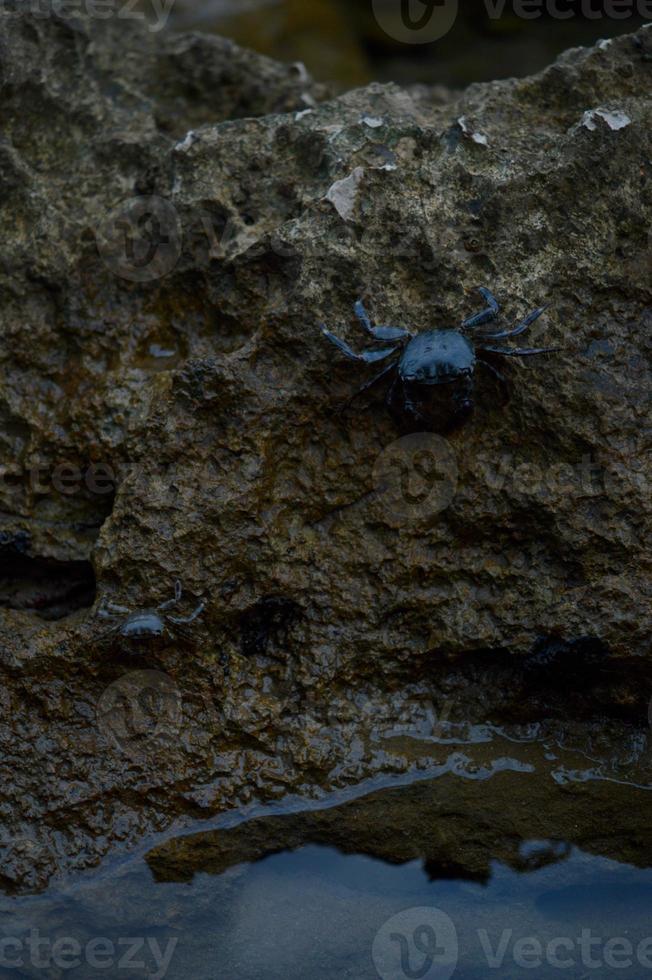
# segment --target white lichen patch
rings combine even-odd
[[[177,152],[187,152],[193,145],[197,141],[198,137],[195,131],[190,130],[181,141],[174,145],[174,150]]]
[[[331,202],[341,217],[345,220],[351,220],[354,213],[359,187],[364,175],[364,168],[358,166],[349,176],[336,182],[331,186],[326,195],[326,199]]]
[[[462,131],[462,133],[478,145],[488,146],[489,142],[488,137],[484,134],[473,130],[469,124],[465,116],[461,116],[457,120],[458,125]]]
[[[598,128],[599,121],[607,125],[609,129],[616,131],[624,128],[630,125],[632,121],[630,117],[622,110],[610,110],[603,107],[585,111],[580,124],[590,131],[594,131]]]

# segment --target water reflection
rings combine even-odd
[[[155,883],[142,863],[107,879],[78,883],[75,887],[37,897],[2,901],[2,977],[63,977],[87,980],[97,977],[167,977],[171,980],[277,980],[356,978],[372,980],[385,974],[387,963],[399,955],[401,933],[382,931],[394,915],[405,924],[402,944],[412,972],[392,973],[392,980],[405,976],[453,976],[474,980],[489,976],[520,977],[538,961],[536,978],[560,975],[556,960],[565,960],[564,976],[610,976],[610,962],[631,959],[630,976],[641,976],[648,943],[652,872],[572,849],[538,869],[522,872],[493,861],[487,883],[430,877],[421,859],[397,865],[362,854],[344,854],[332,847],[309,845],[236,866],[218,875],[198,872],[191,884]],[[432,915],[436,924],[451,921],[453,932],[438,939],[434,955],[455,940],[454,973],[419,971],[426,960],[414,943]],[[550,842],[550,856],[561,846]],[[545,842],[538,841],[535,850],[540,854]],[[7,966],[21,958],[22,966]]]
[[[292,798],[188,826],[186,835],[151,842],[149,852],[113,859],[97,871],[53,885],[40,895],[0,898],[0,977],[93,979],[98,977],[259,980],[321,978],[420,978],[555,977],[612,976],[612,969],[628,969],[637,978],[652,968],[652,928],[649,919],[652,895],[652,825],[649,819],[649,750],[645,733],[622,721],[578,726],[552,720],[503,727],[452,720],[441,710],[426,723],[415,703],[411,724],[380,729],[372,740],[375,751],[427,763],[426,773],[400,771],[376,785],[355,784],[335,796]]]

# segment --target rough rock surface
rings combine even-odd
[[[191,881],[196,873],[221,874],[228,869],[309,844],[333,847],[344,854],[367,854],[395,864],[421,860],[432,879],[457,877],[488,883],[492,875],[492,862],[499,861],[520,871],[565,859],[573,846],[636,866],[648,867],[652,833],[636,787],[624,785],[615,790],[603,783],[589,781],[572,792],[561,792],[553,780],[532,780],[521,772],[500,772],[488,787],[482,778],[461,780],[452,774],[400,788],[386,788],[338,806],[281,815],[257,817],[235,827],[205,831],[175,838],[149,851],[147,862],[158,881]],[[525,855],[528,841],[548,842],[531,862]],[[525,781],[528,806],[514,807],[513,802]],[[556,836],[561,826],[569,833],[562,843]],[[531,762],[541,765],[541,754],[531,753]]]
[[[551,713],[645,721],[650,643],[650,374],[652,178],[652,30],[566,55],[536,78],[474,86],[453,100],[376,84],[331,101],[302,74],[213,38],[141,35],[116,23],[35,18],[5,7],[0,12],[0,210],[4,235],[0,271],[0,433],[3,462],[0,599],[3,880],[10,886],[37,887],[57,870],[92,866],[113,846],[187,820],[292,792],[310,796],[378,774],[428,769],[428,761],[385,750],[381,734],[398,723],[424,731],[446,704],[453,715],[521,723]],[[336,410],[369,374],[329,346],[317,327],[322,320],[359,350],[366,343],[351,306],[363,294],[376,321],[419,328],[458,323],[479,307],[476,286],[490,285],[503,304],[505,325],[540,303],[552,304],[530,336],[564,351],[512,367],[509,403],[488,375],[478,385],[476,414],[448,436],[410,432],[383,406],[382,385],[339,414]],[[135,646],[101,636],[109,624],[90,613],[95,593],[132,609],[155,605],[172,595],[176,578],[184,583],[183,613],[208,600],[190,635]]]

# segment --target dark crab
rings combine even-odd
[[[453,385],[453,406],[456,417],[467,415],[473,408],[474,371],[477,363],[482,364],[500,383],[505,391],[507,386],[503,375],[484,355],[525,357],[556,351],[560,348],[524,348],[497,346],[495,342],[513,338],[525,332],[547,307],[538,307],[512,329],[476,334],[472,340],[462,334],[463,329],[471,331],[494,320],[501,308],[488,288],[479,289],[487,304],[485,309],[469,317],[462,323],[461,330],[451,329],[430,330],[416,335],[404,328],[389,326],[373,326],[361,300],[355,303],[355,313],[367,333],[376,341],[393,345],[358,354],[346,343],[322,325],[322,332],[341,351],[351,359],[365,363],[373,363],[393,358],[382,371],[363,386],[354,396],[362,393],[384,377],[394,372],[394,377],[386,401],[391,408],[399,397],[402,409],[415,420],[422,423],[431,421],[421,410],[420,403],[432,387],[447,384]]]
[[[108,642],[119,638],[131,641],[151,640],[163,637],[189,639],[192,635],[186,627],[200,616],[206,605],[203,599],[191,614],[184,616],[171,615],[169,611],[181,602],[182,588],[180,581],[176,581],[174,597],[162,603],[155,608],[148,608],[132,612],[128,608],[103,600],[97,612],[98,617],[106,619],[121,617],[118,622],[100,635],[100,642]]]

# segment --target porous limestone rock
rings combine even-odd
[[[528,709],[593,717],[620,713],[643,725],[649,693],[645,668],[650,652],[650,376],[652,177],[652,30],[568,53],[538,76],[473,86],[455,97],[376,83],[333,100],[302,74],[213,37],[152,35],[117,22],[34,16],[8,1],[0,8],[0,359],[1,519],[2,875],[9,886],[38,887],[55,871],[90,866],[116,845],[200,816],[291,793],[308,796],[377,775],[429,766],[383,748],[382,732],[397,724],[426,726],[446,701],[453,715],[527,721]],[[452,433],[410,431],[384,406],[382,384],[337,412],[373,370],[343,358],[319,332],[322,321],[360,350],[368,343],[351,309],[361,295],[375,320],[420,330],[459,322],[480,307],[479,285],[493,288],[509,325],[539,304],[551,304],[531,331],[532,344],[562,347],[560,353],[509,365],[512,393],[506,405],[493,378],[479,374],[475,415]],[[207,600],[190,638],[130,647],[101,638],[109,623],[94,618],[89,605],[102,596],[133,609],[169,599],[177,578],[183,583],[182,613]],[[541,701],[519,669],[549,641],[555,650],[535,660],[544,675],[567,679]],[[578,651],[588,643],[605,654],[603,673],[587,681]],[[628,126],[582,125],[597,111]],[[344,209],[336,190],[357,175]],[[473,671],[455,666],[472,655]]]

